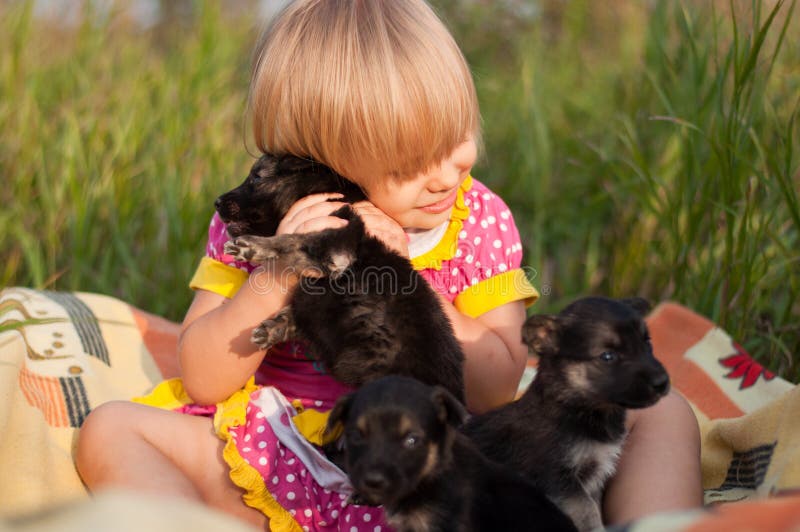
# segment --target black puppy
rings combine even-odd
[[[463,353],[434,291],[412,267],[409,261],[390,249],[380,240],[367,234],[362,219],[347,205],[331,213],[348,221],[346,227],[311,233],[273,236],[281,219],[296,201],[308,195],[323,192],[341,192],[344,196],[342,201],[353,202],[365,198],[359,188],[323,165],[289,155],[275,156],[266,154],[257,161],[245,181],[237,188],[219,197],[215,205],[232,238],[226,245],[225,252],[241,260],[267,265],[279,259],[304,276],[292,295],[288,306],[254,330],[252,339],[263,350],[285,340],[301,339],[307,342],[309,355],[323,362],[334,377],[347,384],[357,386],[384,375],[401,374],[412,376],[430,384],[441,384],[463,401]]]
[[[368,504],[384,506],[389,524],[400,532],[423,531],[501,531],[576,530],[569,518],[531,483],[486,459],[469,440],[457,430],[467,416],[464,407],[443,388],[427,386],[416,380],[404,377],[390,376],[369,383],[354,393],[341,398],[331,412],[328,423],[329,430],[342,421],[344,430],[346,469],[358,496]]]
[[[669,390],[669,377],[660,362],[654,358],[643,314],[649,310],[649,304],[641,299],[620,300],[592,297],[578,300],[554,316],[534,315],[527,320],[522,329],[523,340],[539,357],[538,372],[530,387],[519,400],[483,415],[472,418],[464,427],[464,431],[488,457],[525,475],[551,497],[573,520],[581,531],[602,527],[600,503],[605,482],[613,474],[626,434],[626,409],[647,407],[658,401]]]

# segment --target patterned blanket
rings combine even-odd
[[[125,399],[145,393],[160,380],[178,375],[175,353],[178,325],[133,307],[117,299],[97,294],[38,291],[22,288],[8,288],[0,292],[0,478],[0,524],[22,529],[46,515],[52,516],[53,508],[77,520],[84,511],[89,519],[108,498],[100,498],[92,504],[74,468],[73,456],[76,431],[92,407],[111,399]],[[703,510],[654,516],[628,526],[633,530],[726,530],[746,528],[757,530],[800,530],[800,388],[766,371],[723,331],[707,319],[673,302],[659,304],[647,319],[656,355],[670,372],[674,387],[690,401],[701,425],[703,481],[707,506]],[[129,494],[140,515],[148,504],[160,504]],[[525,389],[536,369],[532,360],[519,387]],[[220,522],[209,516],[209,527]],[[119,506],[120,496],[110,498]]]

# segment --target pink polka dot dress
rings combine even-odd
[[[380,507],[362,506],[351,503],[352,488],[345,474],[321,453],[326,414],[339,396],[351,390],[327,374],[304,353],[303,344],[288,342],[273,348],[247,386],[222,403],[208,407],[193,406],[178,380],[165,382],[141,402],[196,415],[213,415],[215,431],[224,442],[223,458],[231,469],[231,479],[244,490],[243,501],[262,512],[269,518],[271,530],[369,531],[377,532],[390,530]],[[444,295],[463,313],[473,317],[504,304],[521,300],[532,303],[538,296],[521,267],[522,246],[509,209],[502,200],[481,183],[469,177],[461,185],[449,222],[424,233],[409,234],[412,264],[436,291]],[[222,252],[227,236],[224,225],[216,214],[211,222],[206,253],[190,284],[192,288],[210,290],[231,298],[254,269],[253,265],[234,261]]]

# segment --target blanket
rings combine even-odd
[[[73,455],[77,431],[89,411],[100,403],[144,394],[163,379],[177,376],[176,344],[179,325],[104,295],[8,288],[0,292],[0,490],[0,522],[20,527],[54,508],[87,507],[87,512],[95,512],[104,499],[89,503],[88,494],[74,468]],[[707,507],[699,511],[655,516],[630,525],[629,529],[702,530],[730,530],[731,522],[760,530],[793,530],[800,526],[800,388],[767,371],[749,356],[728,334],[709,320],[674,302],[660,303],[647,318],[655,353],[671,375],[673,386],[691,402],[702,432],[702,471]],[[520,384],[520,392],[527,386],[536,370],[532,359]],[[134,504],[147,505],[137,497]]]

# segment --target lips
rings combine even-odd
[[[456,198],[457,190],[453,190],[453,192],[443,199],[437,202],[421,207],[420,208],[422,211],[433,214],[438,214],[443,212],[447,210],[453,206],[455,202]]]

